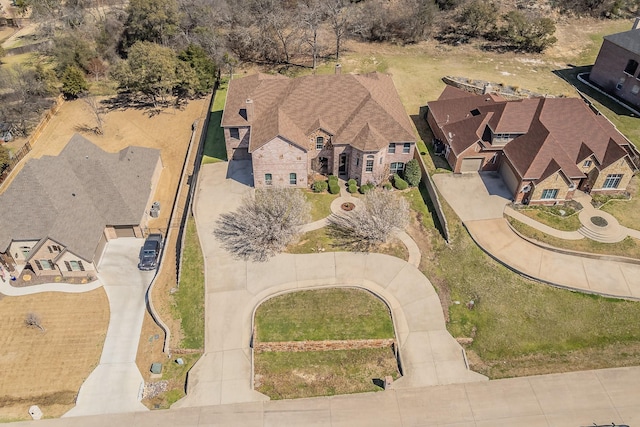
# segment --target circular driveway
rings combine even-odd
[[[462,348],[447,332],[439,299],[432,286],[421,272],[406,262],[392,256],[343,252],[302,255],[281,254],[264,263],[247,262],[235,259],[222,249],[212,234],[216,220],[221,213],[236,210],[244,196],[253,190],[244,184],[250,169],[250,162],[233,162],[206,165],[201,169],[194,209],[205,260],[206,294],[205,308],[206,312],[205,354],[190,372],[186,397],[173,406],[178,407],[210,405],[265,400],[269,398],[252,389],[251,338],[253,312],[260,303],[272,296],[286,291],[341,286],[357,287],[369,290],[384,299],[391,308],[399,346],[403,377],[393,384],[396,389],[443,384],[483,381],[487,378],[467,369]]]

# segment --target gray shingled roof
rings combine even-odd
[[[0,251],[6,251],[12,240],[38,240],[48,237],[60,242],[76,255],[88,261],[92,261],[104,228],[109,226],[140,224],[151,190],[151,180],[160,152],[156,149],[130,146],[117,153],[107,153],[82,136],[75,134],[58,156],[46,156],[28,161],[6,191],[0,195]]]
[[[636,29],[605,36],[604,39],[609,41],[614,44],[623,48],[635,54],[640,54],[640,29]]]

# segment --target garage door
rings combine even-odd
[[[464,158],[462,161],[460,172],[463,173],[477,172],[481,169],[484,159],[485,158]]]
[[[248,148],[237,148],[233,150],[232,160],[249,160],[252,158],[251,157],[248,152]]]
[[[129,237],[136,237],[134,229],[132,226],[114,226],[115,234],[116,234],[116,238]]]
[[[506,163],[504,157],[499,169],[499,173],[506,185],[508,187],[512,194],[515,194],[517,189],[519,185],[519,181],[510,167]]]

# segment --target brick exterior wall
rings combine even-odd
[[[601,170],[597,176],[594,183],[593,183],[591,192],[595,194],[614,194],[624,192],[630,181],[633,175],[633,171],[626,158],[622,158],[606,168]],[[622,174],[623,176],[617,188],[606,189],[602,188],[607,177],[609,174]]]
[[[33,254],[30,254],[30,264],[36,276],[57,276],[61,275],[65,277],[83,277],[93,273],[95,274],[95,268],[92,263],[82,259],[70,252],[64,252],[65,248],[64,246],[48,238]],[[53,269],[48,270],[38,268],[36,261],[40,262],[42,260],[50,260],[53,265]],[[83,270],[74,271],[70,271],[66,263],[81,261]]]
[[[332,170],[332,166],[334,162],[334,151],[332,147],[332,140],[331,135],[321,129],[319,129],[310,134],[309,137],[308,165],[307,166],[309,173],[314,172],[322,174],[329,174]],[[324,138],[324,147],[319,151],[316,147],[316,142],[318,137]],[[323,169],[320,162],[320,158],[326,158],[326,169]]]
[[[265,174],[271,173],[273,186],[306,188],[308,184],[307,182],[309,158],[307,152],[277,136],[276,138],[256,150],[251,154],[254,176],[254,184],[256,188],[261,188],[266,187],[265,180]],[[290,173],[296,173],[297,179],[296,185],[290,185]]]
[[[231,138],[231,128],[223,128],[224,135],[227,154],[227,159],[232,160],[234,157],[234,151],[239,148],[248,150],[249,144],[249,127],[237,127],[234,129],[238,129],[239,138]],[[249,158],[245,156],[244,151],[240,156],[236,156],[235,159],[242,160],[248,160]]]
[[[540,182],[534,186],[530,199],[530,204],[555,204],[556,202],[570,199],[572,197],[567,197],[568,195],[570,184],[563,178],[559,172],[556,172],[541,182]],[[542,199],[542,194],[544,190],[550,190],[555,189],[559,190],[555,199]],[[572,190],[571,194],[573,194]]]
[[[589,77],[592,81],[614,96],[621,98],[633,105],[640,107],[640,92],[633,94],[634,86],[640,91],[640,65],[633,76],[623,72],[629,60],[634,60],[640,63],[640,55],[631,52],[614,44],[608,40],[604,41]],[[623,85],[621,89],[615,89],[619,82]],[[640,30],[639,30],[638,37],[640,37]]]
[[[267,352],[290,352],[321,351],[350,350],[370,348],[387,348],[395,345],[395,339],[363,339],[361,340],[337,340],[315,341],[301,341],[279,342],[259,342],[254,344],[254,351],[258,353]]]

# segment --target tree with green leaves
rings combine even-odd
[[[203,48],[195,44],[191,44],[183,51],[178,55],[178,59],[188,65],[195,74],[196,80],[192,88],[196,93],[203,94],[208,92],[214,87],[216,68],[214,63],[207,55]]]
[[[79,34],[74,32],[67,32],[53,38],[53,44],[50,53],[54,58],[56,74],[60,76],[71,66],[78,67],[84,71],[88,71],[90,60],[96,56],[95,50],[91,46],[88,40]]]
[[[122,46],[125,51],[139,41],[147,41],[166,45],[171,37],[177,33],[180,21],[180,16],[176,0],[131,0],[126,10],[127,14],[127,18],[124,27]]]
[[[492,2],[488,2],[481,0],[472,0],[462,8],[457,18],[463,32],[470,37],[475,37],[484,36],[490,33],[495,29],[496,23],[499,17],[499,11],[497,5]]]
[[[519,11],[512,11],[503,16],[505,23],[500,32],[502,41],[507,43],[517,50],[521,50],[527,52],[541,52],[548,47],[554,44],[557,40],[553,35],[555,31],[555,23],[549,18],[529,18]]]
[[[173,49],[150,42],[137,42],[130,48],[127,60],[121,61],[113,67],[111,75],[119,84],[119,88],[141,93],[149,97],[156,108],[159,101],[166,101],[167,97],[171,95],[178,82],[178,61]],[[185,76],[180,76],[183,80]]]
[[[70,64],[65,70],[61,78],[63,95],[68,99],[75,99],[88,90],[89,86],[86,80],[84,72],[78,67]]]
[[[418,186],[421,180],[422,176],[422,172],[418,162],[416,159],[412,159],[406,163],[405,168],[404,174],[404,178],[410,186],[414,187]]]

